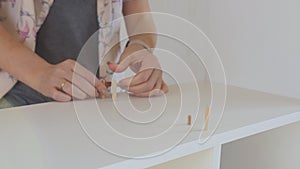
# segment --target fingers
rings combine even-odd
[[[145,70],[141,72],[140,72],[134,76],[129,78],[126,78],[120,81],[119,84],[120,86],[125,88],[126,89],[130,86],[134,86],[140,84],[141,84],[148,81],[148,80],[152,74],[154,70],[155,69],[148,69],[146,70]]]
[[[119,73],[124,71],[131,65],[141,62],[143,59],[143,58],[145,55],[139,51],[135,52],[125,57],[125,56],[120,57],[125,59],[121,59],[118,64],[110,62],[108,64],[109,68],[114,72]]]
[[[71,83],[82,91],[89,97],[97,97],[98,95],[98,94],[95,87],[82,77],[79,75],[75,73],[74,72],[70,79],[70,76],[67,76],[67,80],[70,82],[73,82]]]
[[[138,73],[136,76],[131,77],[121,80],[118,85],[123,89],[127,90],[134,96],[140,97],[159,96],[163,94],[168,92],[168,89],[167,85],[163,82],[162,77],[162,71],[158,69],[149,69]]]
[[[104,89],[102,90],[106,89],[105,85],[101,83],[101,82],[94,74],[78,63],[76,61],[69,59],[70,60],[66,60],[64,64],[66,64],[67,71],[70,70],[75,73],[81,76],[83,79],[84,80],[88,81],[90,84],[91,85],[95,87],[96,85],[99,88]],[[89,94],[91,93],[86,93]]]
[[[42,76],[40,77],[36,89],[38,91],[42,94],[55,100],[63,102],[72,100],[72,98],[81,99],[85,99],[89,97],[98,97],[99,94],[97,90],[101,90],[102,91],[107,89],[95,75],[79,64],[72,60],[67,60],[58,64],[47,67],[45,69]]]
[[[129,78],[121,80],[118,84],[123,88],[125,88],[134,95],[140,97],[155,96],[162,95],[163,93],[168,91],[168,87],[162,80],[162,71],[160,70],[160,66],[157,59],[153,56],[145,57],[148,52],[142,53],[142,54],[138,52],[133,54],[129,57],[126,57],[117,64],[113,63],[109,63],[108,65],[111,70],[115,72],[121,72],[125,70],[130,66],[136,66],[139,71],[134,77]],[[91,72],[81,65],[72,60],[67,60],[61,64],[63,64],[62,68],[55,74],[64,74],[61,76],[57,76],[67,80],[64,86],[63,92],[56,91],[55,93],[59,100],[70,100],[71,96],[77,99],[85,99],[89,97],[98,97],[99,93],[106,93],[107,89],[105,85]],[[56,84],[58,89],[61,84]],[[59,83],[63,80],[58,79]]]
[[[147,73],[141,73],[136,76],[138,77],[133,78],[132,83],[130,83],[130,85],[128,89],[129,92],[136,93],[142,93],[150,91],[154,89],[157,83],[160,84],[159,88],[158,86],[159,90],[161,86],[161,82],[158,81],[161,81],[161,71],[159,70],[153,70],[152,73],[147,81],[141,81],[141,77],[145,77],[142,75]],[[135,83],[133,82],[138,82],[137,81],[141,83]],[[147,76],[146,74],[145,76]],[[143,78],[142,80],[144,80]]]
[[[53,99],[60,102],[67,102],[72,100],[71,96],[63,92],[56,89],[53,89],[52,96]]]
[[[154,88],[154,90],[161,90],[163,83],[163,81],[161,77],[157,82]]]
[[[65,61],[66,67],[65,65],[66,71],[65,73],[67,74],[65,78],[70,82],[71,82],[82,91],[90,97],[98,97],[98,92],[104,91],[107,90],[106,86],[92,73],[84,67],[81,65],[72,60],[67,60]]]
[[[125,59],[125,60],[121,62],[118,64],[110,62],[109,61],[108,65],[111,71],[118,73],[120,73],[124,71],[129,67],[131,63],[130,59]]]
[[[133,86],[147,82],[150,78],[152,76],[153,72],[157,72],[160,70],[152,69],[147,69],[145,70],[140,72],[136,74],[130,83],[130,86]],[[155,75],[158,75],[156,74],[158,73],[154,74]],[[156,77],[158,76],[154,76]]]
[[[71,70],[71,71],[76,73],[86,78],[90,83],[94,83],[95,79],[96,79],[94,75],[92,73],[82,66],[75,61],[70,59],[67,60],[62,63],[66,69],[67,70]]]
[[[120,60],[118,64],[110,62],[107,63],[111,71],[118,73],[125,71],[130,65],[131,64],[131,60],[130,57],[127,57],[127,58]]]
[[[99,94],[98,95],[100,94],[109,95],[108,89],[105,87],[103,87],[103,85],[101,82],[102,85],[98,86],[100,85],[97,85],[96,88]],[[97,95],[96,97],[98,97]]]
[[[141,93],[135,93],[131,94],[132,96],[141,97],[151,97],[160,96],[168,92],[168,87],[162,80],[161,86],[159,86],[159,83],[156,83],[156,85],[153,89],[153,90],[147,92]]]
[[[163,81],[162,80],[162,85],[161,89],[163,93],[167,93],[169,90],[168,85]]]
[[[77,87],[73,85],[69,82],[65,82],[65,84],[63,88],[61,90],[67,94],[68,94],[73,97],[77,99],[84,99],[88,98],[88,95]]]

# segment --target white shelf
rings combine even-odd
[[[116,168],[145,168],[150,167],[205,150],[218,147],[222,144],[295,122],[300,121],[300,101],[295,99],[230,86],[228,90],[227,102],[224,115],[220,125],[209,141],[204,144],[198,144],[199,131],[194,131],[200,128],[198,126],[175,148],[161,155],[156,157],[137,160],[118,157],[111,154],[101,149],[88,138],[78,122],[73,103],[49,103],[2,110],[0,110],[0,168],[17,168],[30,169],[34,168],[57,169],[63,169],[70,168],[74,169],[89,168],[107,168],[111,169]],[[150,135],[160,131],[164,123],[168,124],[168,117],[171,117],[171,113],[176,110],[176,106],[180,93],[176,86],[172,86],[167,96],[168,103],[166,109],[165,121],[157,121],[157,127],[150,131],[145,131],[136,127],[131,133],[126,126],[122,126],[123,122],[119,121],[121,118],[116,115],[116,111],[113,107],[110,99],[102,100],[96,100],[107,117],[112,119],[114,126],[130,135],[139,134]],[[97,112],[91,109],[96,103],[92,100],[78,101],[76,107],[80,109],[86,108],[86,114],[92,116],[82,116],[83,120],[90,120],[92,124],[96,119],[90,118],[95,116]],[[177,126],[167,139],[165,137],[165,142],[171,141],[179,135],[188,130],[188,126],[185,126],[186,120],[186,114],[183,114],[179,119]],[[188,84],[183,84],[182,89],[184,96],[193,98],[197,92]],[[146,99],[133,98],[132,103],[142,109],[146,108]],[[193,113],[195,110],[192,105],[189,111],[188,104],[194,105],[197,99],[191,101],[183,108],[185,113]],[[99,137],[104,136],[113,143],[118,143],[118,140],[109,134],[100,133]],[[208,96],[205,85],[200,84],[200,93],[202,97]],[[209,100],[202,99],[200,110],[204,110]],[[118,102],[125,102],[126,95],[118,95]],[[142,147],[141,153],[145,151],[151,151],[154,147]],[[161,98],[152,98],[154,105],[162,101]],[[128,117],[134,118],[133,114],[128,113]],[[213,161],[217,161],[218,154],[216,154]],[[94,127],[104,127],[101,123]],[[164,145],[157,144],[157,149]]]

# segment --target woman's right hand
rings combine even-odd
[[[52,65],[48,63],[31,50],[16,40],[15,37],[11,36],[0,23],[0,69],[4,70],[17,79],[21,81],[42,94],[57,101],[71,101],[73,98],[78,99],[85,99],[91,97],[95,97],[100,94],[106,94],[107,89],[96,76],[79,64],[72,60],[66,60],[56,65]]]
[[[69,59],[60,63],[56,65],[50,65],[46,67],[44,71],[40,73],[38,78],[36,78],[35,87],[40,93],[57,101],[65,102],[73,100],[71,98],[80,99],[86,99],[92,97],[92,98],[97,97],[101,94],[105,94],[107,92],[107,88],[105,86],[95,75],[79,64],[74,61]]]

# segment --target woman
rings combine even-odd
[[[0,108],[4,108],[45,102],[54,101],[66,102],[74,99],[84,99],[98,96],[107,93],[107,89],[101,79],[109,80],[109,71],[120,72],[124,71],[127,67],[131,67],[136,73],[134,77],[122,80],[119,85],[127,89],[133,96],[145,97],[152,95],[153,91],[160,89],[163,92],[167,92],[168,88],[162,79],[162,74],[157,60],[150,51],[150,48],[154,48],[156,44],[156,34],[136,33],[137,22],[141,20],[134,17],[125,17],[125,21],[128,34],[137,36],[131,36],[126,48],[122,53],[118,63],[113,63],[118,51],[110,49],[109,56],[105,56],[108,50],[105,44],[110,43],[117,39],[120,27],[119,22],[112,22],[123,15],[128,16],[133,14],[149,12],[150,8],[147,0],[128,0],[123,2],[120,0],[72,0],[71,4],[69,0],[38,0],[33,2],[21,0],[0,0],[0,70]],[[95,33],[99,28],[99,57],[101,61],[100,72],[99,78],[85,67],[75,63],[81,49],[90,36]],[[155,28],[152,19],[148,18],[142,22],[147,22],[147,32],[154,32]],[[144,67],[140,65],[148,65],[149,68]]]

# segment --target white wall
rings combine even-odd
[[[299,43],[300,39],[300,24],[299,20],[300,16],[300,0],[249,0],[245,1],[235,0],[191,0],[187,1],[177,0],[150,0],[152,11],[170,13],[187,19],[201,28],[212,40],[219,52],[224,65],[227,78],[229,84],[273,93],[283,95],[300,98],[300,78],[297,74],[300,73],[300,47]]]
[[[202,0],[194,1],[170,0],[149,0],[153,12],[159,12],[172,14],[183,18],[191,22],[198,22],[198,28],[200,25],[202,30],[207,30],[208,22],[208,5],[207,1],[200,1]],[[180,42],[176,41],[169,40],[163,37],[158,37],[158,48],[169,50],[177,56],[181,57],[183,61],[187,64],[197,79],[203,80],[207,75],[203,65],[196,55],[192,54],[192,51],[183,46]],[[177,80],[185,82],[193,80],[189,73],[185,73],[186,71],[182,70],[183,66],[182,62],[174,60],[174,57],[168,57],[167,55],[160,52],[158,56],[162,64],[162,67],[176,75]],[[156,17],[156,24],[158,31],[163,30],[169,29],[171,32],[178,31],[178,34],[187,34],[188,29],[182,29],[183,25],[176,27],[170,25],[167,19]],[[175,82],[166,76],[165,79],[169,85]],[[170,22],[174,21],[171,15],[170,17]],[[178,21],[178,25],[184,22],[182,21]],[[190,17],[196,15],[199,17]],[[197,9],[201,6],[201,10]],[[163,24],[158,24],[163,22]],[[190,39],[189,37],[186,39]]]
[[[218,49],[222,57],[229,82],[235,85],[256,89],[268,92],[291,96],[300,98],[300,77],[297,75],[300,71],[300,50],[299,46],[300,36],[300,24],[299,20],[300,16],[300,0],[250,0],[246,1],[234,0],[229,0],[221,1],[213,0],[211,4],[209,31],[210,29],[210,36]]]

